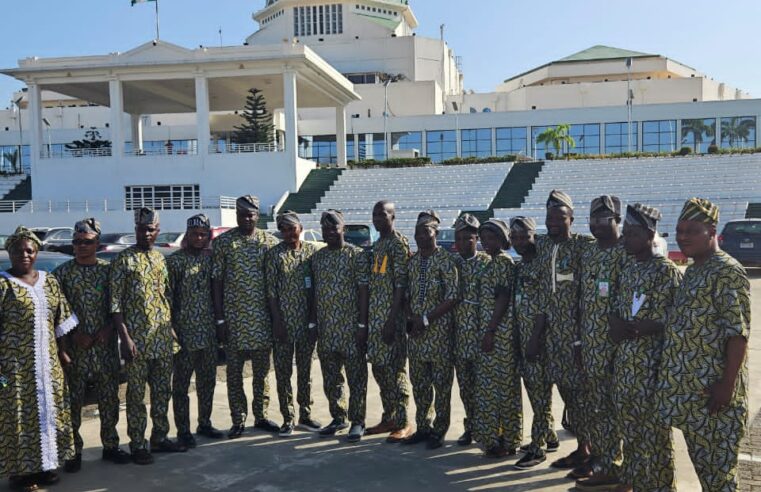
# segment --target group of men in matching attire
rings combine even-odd
[[[408,240],[394,228],[395,210],[392,202],[380,201],[372,209],[372,221],[380,236],[369,253],[345,241],[343,213],[330,209],[321,215],[324,248],[302,240],[299,216],[287,210],[276,217],[282,241],[257,228],[259,200],[247,194],[236,201],[237,226],[210,243],[210,222],[203,214],[188,219],[184,248],[165,259],[153,246],[160,227],[158,211],[146,208],[135,211],[137,244],[120,253],[110,265],[95,256],[101,227],[93,218],[75,224],[75,258],[54,272],[80,323],[70,335],[72,363],[67,368],[76,450],[75,459],[66,462],[66,471],[80,470],[83,443],[78,431],[86,386],[91,383],[97,389],[104,460],[152,464],[152,452],[182,452],[197,445],[190,426],[188,389],[194,372],[199,411],[196,433],[213,439],[224,435],[210,423],[219,343],[224,347],[231,427],[226,436],[237,439],[245,432],[248,404],[243,384],[245,363],[251,360],[254,428],[289,437],[297,426],[329,437],[348,428],[348,442],[358,442],[365,434],[388,434],[387,441],[441,448],[450,425],[451,395],[455,374],[466,415],[460,446],[478,442],[490,458],[522,455],[515,466],[525,470],[539,465],[560,446],[551,409],[553,385],[559,390],[578,449],[550,466],[569,469],[580,490],[675,491],[672,427],[683,430],[691,458],[705,491],[736,490],[739,443],[745,433],[747,416],[746,349],[750,326],[749,284],[742,266],[717,247],[718,207],[703,198],[686,201],[675,235],[682,252],[693,261],[684,274],[673,262],[654,253],[660,211],[638,203],[623,209],[618,197],[605,195],[591,201],[590,236],[571,233],[575,207],[569,195],[554,190],[547,199],[546,234],[539,234],[533,218],[480,221],[465,213],[454,224],[457,254],[436,245],[441,220],[433,209],[419,213],[415,230],[416,254],[411,254]],[[119,358],[117,333],[127,370],[127,414],[130,454],[120,450],[117,432]],[[316,350],[332,421],[323,427],[312,415],[311,367]],[[379,389],[383,412],[380,424],[365,429],[368,362]],[[282,426],[268,419],[269,389],[266,380],[273,360]],[[522,446],[522,380],[532,408],[531,442]],[[152,433],[146,442],[145,385],[150,387]],[[416,406],[414,433],[407,416],[408,376]],[[167,409],[171,397],[178,440],[168,440]],[[298,421],[290,382],[296,365]],[[516,265],[506,252],[512,244],[521,259]]]

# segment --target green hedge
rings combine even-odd
[[[675,152],[629,152],[609,154],[579,154],[561,157],[559,160],[567,159],[572,160],[586,160],[607,159],[632,158],[674,157],[692,155],[694,150],[690,147],[683,147]],[[709,154],[716,155],[750,154],[761,153],[761,147],[743,149],[735,148],[723,149],[711,148]]]
[[[455,165],[474,164],[491,163],[514,162],[518,160],[517,155],[507,155],[503,156],[499,156],[479,158],[477,157],[455,158],[446,160],[441,162],[442,165]]]
[[[360,162],[349,161],[347,166],[351,169],[386,168],[395,168],[422,167],[431,165],[431,159],[427,157],[419,157],[417,158],[399,158],[380,161],[372,160],[358,161]]]

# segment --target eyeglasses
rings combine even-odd
[[[89,246],[95,245],[97,241],[93,239],[75,239],[71,242],[74,246],[78,246],[82,245]]]

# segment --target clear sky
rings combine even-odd
[[[490,91],[505,78],[598,44],[664,55],[691,66],[713,78],[761,97],[761,38],[758,33],[761,19],[761,0],[573,0],[520,1],[516,0],[410,0],[421,25],[417,35],[438,37],[440,24],[445,24],[445,38],[463,60],[466,88],[481,92]],[[127,50],[154,38],[153,4],[130,6],[130,0],[0,0],[0,67],[16,67],[18,59],[30,56],[47,57],[98,54]],[[219,44],[218,29],[222,27],[224,45],[238,44],[257,27],[250,14],[264,5],[264,0],[160,0],[162,39],[188,47]],[[12,79],[0,75],[0,107],[7,106],[13,91],[22,86]]]

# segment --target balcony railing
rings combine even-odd
[[[174,156],[197,155],[197,149],[193,148],[183,148],[177,149],[170,147],[163,147],[165,148],[139,149],[135,149],[129,152],[125,153],[125,155],[138,157],[145,156]]]
[[[84,148],[82,149],[75,149],[53,150],[43,149],[41,152],[41,158],[46,159],[84,158],[91,158],[108,157],[112,156],[112,148]]]
[[[129,211],[144,207],[149,207],[161,210],[235,209],[236,198],[224,196],[204,197],[182,197],[162,198],[158,197],[123,200],[66,200],[62,201],[42,200],[26,201],[0,200],[0,213],[12,213],[27,212],[31,213],[78,212],[104,212]]]
[[[233,143],[222,146],[214,145],[212,144],[209,148],[209,154],[230,154],[249,153],[272,152],[283,152],[283,146],[279,144],[269,143],[245,143],[241,144]]]

